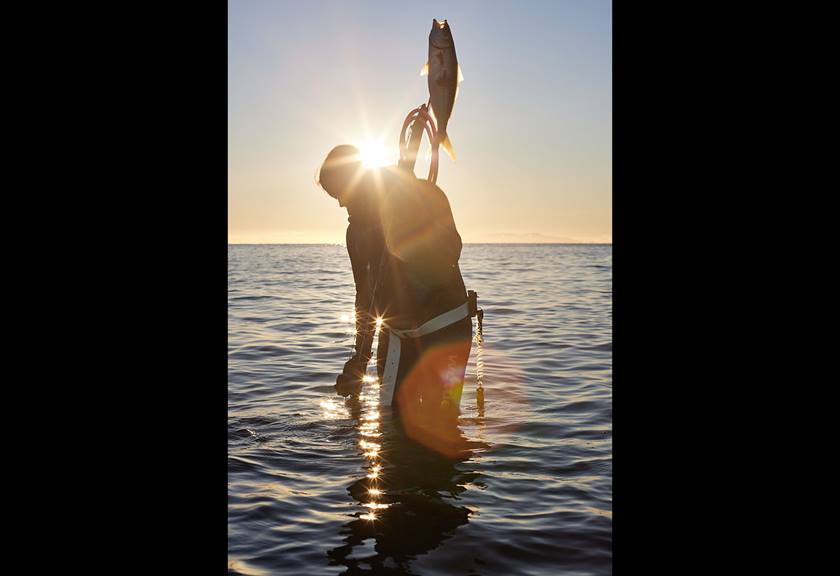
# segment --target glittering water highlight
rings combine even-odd
[[[352,276],[345,249],[339,246],[229,246],[229,572],[236,574],[341,574],[345,573],[438,574],[607,574],[611,573],[611,353],[611,246],[466,245],[460,263],[467,287],[476,290],[485,313],[483,345],[474,342],[461,407],[460,431],[466,445],[462,454],[451,460],[409,441],[395,424],[387,407],[380,406],[373,359],[359,399],[351,402],[333,394],[335,378],[350,353],[354,329]],[[487,397],[483,412],[476,403],[477,376],[483,383]]]

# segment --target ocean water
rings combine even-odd
[[[460,266],[467,288],[477,291],[485,313],[483,342],[473,342],[461,406],[460,431],[467,449],[452,459],[408,439],[391,420],[389,410],[379,406],[376,379],[365,384],[361,398],[349,402],[334,393],[335,378],[352,351],[354,286],[346,248],[332,245],[233,245],[229,246],[228,465],[228,554],[230,574],[421,574],[503,575],[610,574],[612,539],[612,247],[607,245],[465,245]],[[486,393],[483,410],[476,403],[477,377]]]

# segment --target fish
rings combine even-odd
[[[437,143],[443,147],[452,160],[455,160],[455,153],[447,132],[448,124],[463,76],[457,58],[450,26],[446,20],[438,21],[434,18],[429,38],[428,60],[421,71],[421,75],[428,75],[429,101],[437,122]]]

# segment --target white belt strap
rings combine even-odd
[[[415,329],[402,330],[390,329],[389,343],[386,362],[381,384],[381,394],[380,403],[388,407],[392,404],[395,388],[396,378],[399,366],[402,338],[418,338],[429,334],[453,324],[469,316],[469,306],[467,302],[460,306],[431,319]]]

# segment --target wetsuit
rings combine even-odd
[[[356,349],[354,357],[345,365],[345,373],[359,373],[369,361],[376,316],[384,319],[377,352],[379,378],[383,378],[391,339],[401,332],[398,370],[390,403],[396,411],[437,412],[442,407],[457,413],[472,339],[472,327],[469,315],[420,337],[406,337],[402,331],[414,329],[435,318],[464,304],[468,298],[458,265],[462,245],[446,196],[440,188],[397,169],[383,170],[376,185],[369,183],[360,190],[353,204],[348,206],[347,247],[352,266],[356,288]],[[374,316],[367,316],[372,297]]]

